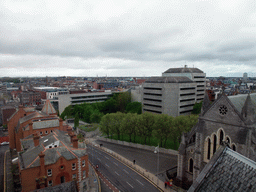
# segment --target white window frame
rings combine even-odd
[[[49,131],[52,133],[53,131],[54,130]]]
[[[87,178],[86,177],[86,172],[87,171],[83,170],[83,179]]]
[[[72,163],[72,170],[76,170],[76,163]]]
[[[48,181],[48,186],[53,186],[53,181],[51,180]]]
[[[48,131],[45,131],[45,134],[48,134]]]
[[[40,131],[40,135],[44,134],[42,133],[44,132]]]
[[[85,160],[82,160],[82,167],[85,167]]]
[[[48,169],[47,172],[47,176],[52,176],[52,169]]]

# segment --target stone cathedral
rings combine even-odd
[[[179,181],[191,183],[195,180],[204,167],[210,160],[220,145],[224,144],[224,143],[234,150],[252,160],[256,162],[256,94],[229,96],[221,95],[216,101],[211,104],[206,93],[203,103],[201,113],[199,116],[198,122],[189,133],[183,134],[181,143],[179,148],[178,163],[177,178]]]

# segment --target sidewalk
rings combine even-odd
[[[13,175],[12,174],[12,163],[11,163],[12,161],[10,151],[8,151],[10,150],[6,151],[5,156],[5,162],[4,160],[5,164],[5,171],[4,175],[5,177],[4,176],[5,187],[4,192],[9,192],[14,191]]]
[[[89,191],[92,192],[101,192],[101,188],[98,176],[91,164],[89,164]]]
[[[143,176],[153,184],[163,191],[168,192],[181,191],[185,191],[175,186],[172,187],[172,189],[169,187],[165,188],[165,186],[164,182],[159,179],[153,174],[149,172],[141,167],[135,164],[134,166],[133,162],[110,150],[104,147],[99,147],[99,145],[95,143],[91,138],[89,141],[89,142],[93,144],[93,145],[106,152],[110,154],[114,157],[128,166]]]

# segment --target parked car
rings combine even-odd
[[[1,145],[10,145],[8,144],[10,143],[5,141],[0,144]]]

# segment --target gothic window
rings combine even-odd
[[[224,135],[223,131],[221,130],[220,129],[220,133],[219,144],[221,145],[223,141]]]
[[[214,133],[213,142],[213,155],[216,151],[217,143],[217,137]]]
[[[189,172],[192,173],[193,173],[193,160],[194,159],[190,158],[189,163]]]
[[[236,147],[233,143],[232,148],[235,152],[236,151]]]
[[[229,147],[231,142],[229,137],[226,137],[226,141],[229,145]]]
[[[208,161],[210,159],[211,149],[211,141],[209,137],[208,139],[208,144],[207,157]]]

